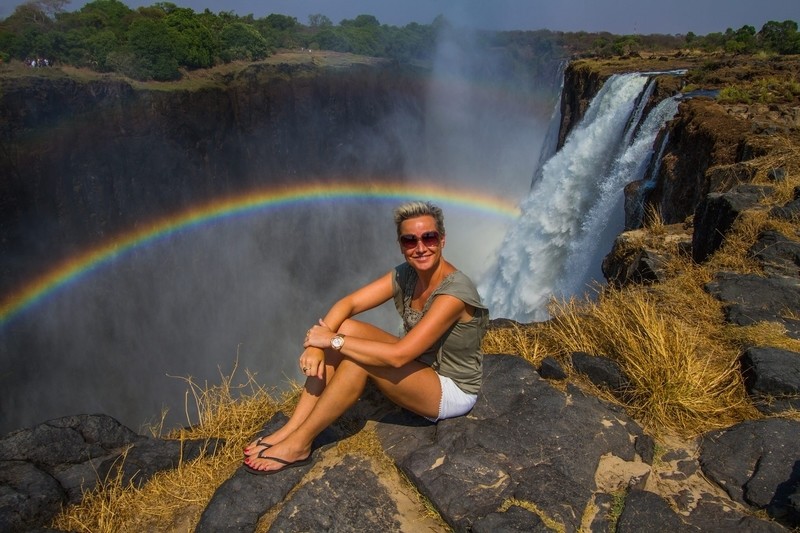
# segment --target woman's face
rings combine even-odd
[[[404,220],[400,225],[400,243],[401,251],[409,264],[418,271],[423,271],[432,269],[438,265],[442,256],[442,252],[445,242],[444,236],[439,234],[434,217],[427,215]]]

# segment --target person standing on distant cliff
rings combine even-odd
[[[488,322],[488,312],[471,280],[443,258],[445,231],[442,210],[429,202],[410,202],[395,209],[394,214],[398,240],[405,262],[383,276],[336,302],[324,318],[308,330],[299,362],[306,381],[295,411],[286,424],[274,433],[260,437],[246,447],[244,465],[247,471],[256,474],[271,474],[286,468],[309,464],[313,439],[357,401],[370,379],[391,402],[433,421],[464,415],[474,407],[481,382],[483,356],[480,347]],[[402,318],[405,334],[399,337],[352,317],[386,302],[391,298]]]

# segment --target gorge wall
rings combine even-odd
[[[403,147],[384,124],[400,113],[406,120],[405,127],[420,127],[424,96],[420,79],[413,71],[375,60],[372,64],[353,64],[346,68],[322,67],[311,64],[253,64],[237,72],[198,82],[196,87],[135,87],[127,81],[99,79],[86,81],[52,72],[36,76],[2,77],[0,85],[0,255],[11,260],[2,262],[0,289],[10,288],[20,271],[38,270],[45,264],[120,230],[207,199],[236,193],[254,187],[344,175],[353,180],[369,173],[395,175],[403,168]]]

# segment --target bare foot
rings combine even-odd
[[[267,449],[281,442],[291,433],[291,429],[284,426],[283,427],[271,434],[258,437],[244,448],[244,455],[247,457],[256,455],[265,449]]]
[[[285,441],[268,448],[263,448],[258,452],[247,457],[244,461],[245,467],[249,470],[255,473],[272,473],[287,468],[304,465],[309,463],[311,458],[311,453],[310,446],[302,446],[296,447],[291,445]]]
[[[273,445],[269,442],[272,435],[268,435],[259,437],[244,448],[244,452],[245,458],[258,453],[263,449],[268,449]]]

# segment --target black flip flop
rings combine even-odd
[[[266,476],[280,472],[289,468],[294,468],[300,466],[305,466],[311,463],[311,453],[307,457],[298,461],[288,461],[279,457],[273,457],[269,455],[263,455],[267,448],[265,448],[256,454],[256,458],[261,459],[267,459],[283,465],[283,467],[276,470],[259,470],[258,468],[254,468],[246,463],[243,463],[244,469],[250,473],[259,476]]]
[[[247,472],[256,475],[271,475],[290,468],[306,466],[312,462],[312,458],[311,454],[305,459],[294,461],[289,461],[276,457],[262,455],[266,448],[257,454],[257,458],[271,460],[284,465],[282,468],[275,470],[268,470],[268,471],[256,469],[244,463],[243,466]]]
[[[272,447],[272,444],[262,442],[266,437],[267,436],[262,436],[257,439],[255,445],[254,443],[254,447],[263,447],[262,451],[271,447]],[[245,453],[244,456],[247,457],[251,457]]]

